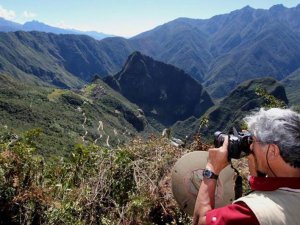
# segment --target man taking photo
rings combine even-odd
[[[258,112],[244,119],[252,136],[252,142],[250,146],[251,153],[248,157],[249,170],[251,176],[249,180],[251,188],[253,192],[243,197],[236,200],[231,204],[214,210],[215,202],[215,193],[218,176],[223,169],[229,164],[228,159],[228,138],[226,137],[223,144],[220,148],[213,148],[209,149],[209,154],[205,172],[199,190],[195,206],[193,220],[194,225],[210,224],[227,225],[231,224],[272,225],[285,225],[283,224],[295,225],[300,224],[300,115],[289,109],[282,109],[275,108],[267,110],[262,109]]]

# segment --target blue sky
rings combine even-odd
[[[275,0],[178,0],[0,0],[0,16],[19,23],[23,23],[27,21],[36,20],[54,26],[84,30],[92,30],[127,37],[149,30],[157,26],[175,19],[179,17],[184,17],[200,19],[206,19],[216,15],[227,13],[245,6],[249,5],[254,8],[258,8],[267,9],[276,4],[282,4],[288,8],[297,6],[300,2],[295,0],[279,1]]]

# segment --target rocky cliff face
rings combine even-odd
[[[175,67],[155,60],[138,52],[135,52],[130,55],[122,70],[113,76],[107,77],[104,80],[112,87],[132,102],[140,106],[144,111],[146,116],[154,119],[165,126],[171,125],[179,120],[184,120],[191,116],[200,117],[213,103],[207,92],[203,89],[202,85],[192,78],[182,70]]]

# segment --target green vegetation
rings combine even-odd
[[[290,104],[295,105],[300,104],[300,87],[299,89],[300,83],[300,69],[298,69],[292,73],[284,79],[282,81],[283,85],[284,84],[286,92],[287,92],[287,96],[289,100]]]
[[[76,145],[70,155],[66,157],[57,157],[52,160],[47,160],[37,153],[35,144],[40,133],[36,131],[27,131],[18,140],[14,140],[14,136],[8,133],[0,137],[0,224],[94,224],[186,224],[192,221],[182,212],[178,208],[171,193],[170,182],[170,170],[175,161],[183,154],[182,150],[171,145],[167,139],[151,138],[146,141],[136,139],[121,148],[110,149],[92,144],[86,146]]]
[[[255,93],[259,96],[263,98],[265,102],[262,106],[262,107],[267,108],[286,108],[287,106],[287,104],[283,101],[278,99],[274,96],[269,94],[265,89],[261,87],[257,87],[255,90]]]
[[[141,135],[146,135],[151,132],[156,132],[147,123],[146,118],[140,114],[137,106],[131,103],[100,80],[95,81],[92,85],[87,85],[85,89],[74,91],[48,87],[32,86],[19,83],[9,75],[0,74],[1,87],[0,88],[0,134],[3,132],[10,132],[19,135],[24,132],[31,129],[40,129],[40,134],[36,142],[37,151],[44,156],[59,155],[64,155],[71,151],[76,143],[80,143],[84,144],[89,141],[100,145],[111,146],[115,146],[121,144],[135,136],[139,131]]]
[[[125,61],[127,56],[132,52],[130,44],[121,39],[115,40],[113,45],[108,43],[115,38],[111,38],[104,43],[97,41],[91,37],[78,35],[56,35],[52,33],[38,32],[29,32],[17,31],[19,32],[0,33],[0,71],[7,73],[15,77],[24,82],[34,84],[53,85],[62,88],[78,88],[83,86],[86,82],[90,82],[92,77],[96,74],[106,75],[116,73]]]

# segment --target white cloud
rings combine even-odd
[[[27,19],[31,19],[37,16],[36,15],[36,14],[31,12],[25,11],[22,13],[22,17],[26,18]]]
[[[16,15],[14,11],[13,10],[9,10],[4,8],[0,5],[0,17],[5,18],[3,19],[11,20],[15,19]]]

